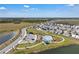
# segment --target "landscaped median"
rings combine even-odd
[[[53,43],[55,42],[45,45],[44,44],[43,42],[32,43],[28,44],[19,44],[19,46],[17,46],[13,53],[21,54],[30,53],[36,53],[50,49],[54,48],[52,49],[56,48],[70,45],[77,44],[75,43],[74,42],[71,38],[66,37],[62,35],[59,35],[53,34],[50,32],[43,31],[39,31],[35,29],[29,29],[26,31],[31,32],[33,32],[35,34],[48,35],[52,35],[52,36],[64,38],[64,39],[61,43],[61,41],[58,43],[59,42],[55,43],[57,42]]]

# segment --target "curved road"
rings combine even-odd
[[[17,45],[25,38],[26,34],[26,28],[23,28],[21,31],[21,33],[19,37],[12,43],[6,47],[4,49],[0,50],[0,54],[4,54],[7,53],[12,49],[16,47],[16,45]]]

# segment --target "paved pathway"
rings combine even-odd
[[[32,48],[37,46],[43,43],[41,42],[32,46],[26,47],[27,48]]]
[[[60,43],[65,41],[64,37],[61,37],[62,41],[56,42],[52,42],[55,43]]]

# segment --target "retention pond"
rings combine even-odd
[[[51,49],[41,52],[38,53],[41,54],[79,54],[79,45],[71,45],[69,46],[61,47],[59,48]]]
[[[11,40],[11,38],[13,38],[16,34],[16,32],[13,32],[9,33],[0,37],[0,45],[9,40]]]

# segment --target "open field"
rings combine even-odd
[[[32,24],[23,22],[19,24],[9,23],[0,23],[0,32],[2,32],[13,31],[21,29],[21,28],[26,26],[30,26]]]
[[[74,25],[72,24],[77,25],[79,25],[79,20],[59,20],[61,21],[56,21],[56,23],[61,24],[69,24]]]
[[[23,27],[28,27],[26,26],[30,27],[28,26],[35,24],[40,23],[44,22],[43,23],[47,21],[47,19],[40,19],[40,17],[37,21],[37,19],[28,19],[24,18],[26,19],[16,18],[8,18],[10,19],[6,18],[2,18],[1,20],[0,18],[0,32],[12,31],[20,29]]]
[[[24,20],[19,22],[21,23],[17,23],[17,21],[9,22],[10,21],[9,19],[7,23],[7,21],[0,21],[0,34],[1,32],[12,31],[17,30],[22,28],[23,27],[35,24],[37,23],[46,22],[48,20],[34,20],[30,19],[32,20]],[[56,23],[69,24],[73,25],[72,24],[78,25],[79,24],[79,20],[66,20],[62,19],[64,20],[57,20]],[[5,18],[5,20],[6,20],[6,19]]]

